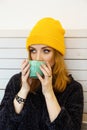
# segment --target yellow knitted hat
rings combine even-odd
[[[30,45],[37,44],[43,44],[51,47],[57,50],[63,55],[65,54],[65,50],[64,37],[65,30],[63,28],[60,22],[59,21],[49,17],[45,18],[44,18],[37,22],[36,24],[31,31],[28,37],[27,36],[26,47],[28,49]]]

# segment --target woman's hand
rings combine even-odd
[[[52,70],[50,64],[47,62],[46,64],[42,64],[40,68],[44,75],[44,78],[39,75],[41,74],[37,73],[37,75],[42,85],[42,91],[45,96],[45,94],[49,94],[49,93],[53,92],[52,83]]]
[[[40,75],[41,74],[37,74],[38,77],[42,85],[42,91],[45,98],[47,108],[49,115],[51,123],[52,122],[56,119],[61,110],[61,108],[59,104],[53,91],[52,82],[52,70],[49,64],[50,63],[46,63],[46,65],[42,65],[41,68],[42,73],[43,71],[44,77],[43,79]]]
[[[30,67],[28,60],[24,60],[22,63],[21,67],[22,77],[21,75],[22,85],[22,89],[27,91],[31,91],[30,90],[31,79],[29,79]]]
[[[22,85],[20,90],[17,94],[18,96],[24,99],[26,99],[28,94],[30,90],[30,83],[29,79],[30,81],[29,76],[30,70],[30,66],[28,62],[28,60],[24,60],[22,63],[21,68],[21,73],[22,71],[21,77],[21,81]],[[25,103],[17,103],[19,102],[15,99],[17,98],[14,98],[14,106],[16,113],[18,113],[19,114],[23,108],[24,104]]]

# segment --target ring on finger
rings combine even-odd
[[[51,77],[53,75],[46,75],[47,77]]]

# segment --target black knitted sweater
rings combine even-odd
[[[21,74],[21,73],[14,75],[10,80],[7,85],[3,99],[0,105],[0,130],[80,130],[81,128],[82,119],[83,109],[83,90],[81,84],[76,81],[72,78],[72,79],[71,83],[67,85],[67,87],[65,91],[60,93],[61,92],[55,92],[56,97],[61,107],[61,111],[57,117],[53,122],[50,122],[49,116],[46,105],[45,99],[42,93],[41,88],[39,89],[34,93],[29,93],[28,95],[25,103],[23,109],[20,114],[17,114],[14,109],[13,102],[15,96],[18,92],[20,90]]]

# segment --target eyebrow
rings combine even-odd
[[[51,49],[51,47],[47,46],[40,48],[42,49],[46,49],[47,48]],[[31,47],[29,48],[31,49],[35,49],[37,48]]]

